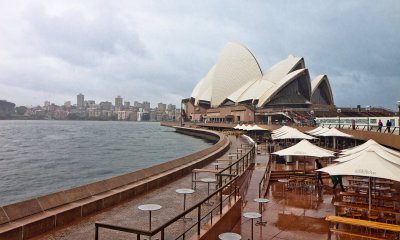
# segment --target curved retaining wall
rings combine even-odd
[[[229,148],[230,142],[225,135],[207,130],[176,127],[176,131],[194,136],[216,141],[217,143],[211,147],[183,157],[130,173],[59,192],[0,207],[0,240],[16,240],[28,239],[58,227],[65,225],[81,218],[97,212],[106,208],[111,207],[151,190],[161,187],[170,182],[189,174],[195,168],[201,168],[213,161],[224,153]]]

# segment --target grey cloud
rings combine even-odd
[[[180,99],[189,97],[194,86],[203,77],[216,61],[224,45],[229,41],[240,42],[251,50],[264,70],[291,54],[304,57],[312,78],[321,73],[328,74],[334,93],[335,103],[339,106],[360,105],[380,105],[393,108],[394,102],[400,99],[399,91],[400,61],[400,34],[397,30],[400,26],[400,1],[387,1],[383,4],[358,1],[273,1],[176,1],[172,2],[162,1],[87,1],[83,2],[71,0],[63,2],[41,1],[28,5],[21,0],[24,27],[20,27],[20,20],[8,23],[9,27],[4,29],[7,34],[19,40],[12,44],[0,39],[0,84],[5,87],[10,86],[28,89],[32,91],[56,93],[57,101],[75,100],[75,95],[80,92],[96,100],[113,100],[116,95],[121,95],[128,100],[150,100],[154,104],[161,101],[179,104]],[[18,29],[22,35],[13,35],[14,29]]]
[[[71,10],[63,12],[61,16],[52,16],[46,13],[45,8],[41,5],[31,5],[26,12],[26,21],[30,23],[33,35],[39,46],[48,55],[56,57],[75,65],[96,65],[110,56],[119,54],[120,52],[129,53],[137,57],[144,57],[146,53],[145,47],[141,42],[138,35],[134,30],[126,28],[124,24],[118,20],[112,11],[108,12],[108,16],[97,15],[93,18],[86,17],[84,12],[80,12]]]

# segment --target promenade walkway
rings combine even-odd
[[[272,182],[266,197],[271,202],[264,204],[263,220],[268,222],[265,226],[258,226],[254,225],[254,240],[275,239],[327,239],[328,233],[328,226],[325,220],[326,215],[334,215],[335,208],[331,202],[333,195],[328,186],[318,187],[315,192],[285,191],[283,183],[276,182]],[[258,195],[258,185],[263,175],[269,156],[262,153],[256,156],[256,164],[245,200],[245,206],[242,212],[259,212],[258,205],[254,200]],[[242,216],[241,222],[236,225],[233,232],[240,232],[244,239],[251,239],[251,220]],[[277,164],[275,168],[283,169],[284,167]],[[327,180],[325,184],[329,184]]]
[[[94,223],[99,222],[128,227],[142,228],[144,230],[148,230],[149,213],[139,210],[138,206],[144,204],[158,204],[162,206],[160,210],[152,213],[152,229],[156,228],[183,211],[183,196],[174,191],[179,188],[191,188],[191,174],[186,176],[163,187],[137,197],[127,202],[94,215],[74,223],[67,227],[53,231],[37,237],[33,239],[54,240],[67,240],[83,239],[87,240],[95,238],[95,230]],[[186,203],[187,208],[195,204],[207,196],[207,184],[203,183],[197,183],[197,188],[195,193],[187,196]],[[104,229],[100,229],[100,239],[133,239],[135,235]],[[233,136],[228,136],[232,143],[230,149],[222,158],[228,158],[229,152],[236,152],[236,150],[242,143],[246,143],[244,139]],[[181,232],[186,223],[182,221],[178,221],[169,231]],[[213,173],[202,173],[201,178],[206,177],[214,177]],[[206,167],[214,170],[214,166],[210,165]],[[214,183],[210,187],[215,190]],[[151,239],[157,239],[157,235],[155,237]]]

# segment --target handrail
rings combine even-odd
[[[174,223],[194,210],[197,209],[198,216],[197,217],[197,222],[182,233],[177,239],[181,238],[185,239],[185,234],[189,231],[195,226],[197,226],[197,234],[200,235],[201,225],[201,221],[211,214],[211,222],[212,220],[212,214],[215,209],[219,207],[219,214],[222,214],[223,202],[227,199],[231,199],[233,194],[235,202],[239,196],[239,192],[237,188],[237,182],[240,176],[250,164],[250,163],[254,162],[255,150],[255,145],[248,152],[239,159],[222,170],[216,174],[220,181],[218,182],[219,186],[217,190],[199,202],[155,229],[151,230],[145,230],[120,226],[109,224],[97,222],[95,224],[95,240],[99,240],[99,229],[104,228],[119,231],[136,234],[138,240],[140,240],[140,235],[149,236],[153,236],[161,232],[161,240],[164,240],[165,236],[165,229]],[[216,195],[220,196],[219,197],[219,204],[202,217],[201,214],[201,205],[205,203]],[[222,176],[229,177],[229,181],[222,186]],[[229,193],[225,199],[223,199],[223,193],[227,188]],[[235,166],[236,170],[236,174],[232,174],[232,170]],[[240,163],[242,163],[243,172],[242,172],[240,167]],[[223,172],[229,170],[229,174]]]
[[[255,145],[253,145],[251,149],[249,151],[234,162],[228,166],[224,168],[216,174],[218,186],[221,187],[223,182],[223,178],[224,176],[229,178],[230,181],[233,177],[231,176],[240,175],[245,171],[246,167],[250,165],[250,163],[254,163],[255,153]],[[229,173],[223,173],[227,171],[229,171]]]
[[[140,235],[149,236],[153,236],[161,231],[161,240],[165,239],[164,238],[165,232],[164,230],[169,226],[185,216],[197,208],[199,214],[201,211],[201,205],[207,202],[213,197],[218,194],[220,197],[219,199],[220,201],[217,207],[221,207],[219,213],[222,214],[222,193],[226,188],[230,188],[234,185],[233,191],[230,192],[228,196],[225,200],[233,195],[236,202],[237,198],[237,193],[238,193],[237,189],[236,182],[239,177],[240,176],[236,176],[224,186],[219,188],[214,192],[196,204],[179,214],[162,225],[151,231],[114,225],[110,224],[103,223],[97,222],[95,224],[95,240],[99,240],[98,231],[99,233],[99,228],[103,228],[120,231],[129,233],[133,233],[137,234],[137,239],[140,239]],[[200,220],[194,225],[198,225],[198,234],[200,234]],[[202,220],[211,213],[207,213],[204,218],[203,216],[201,219],[201,215],[198,215],[198,219]],[[217,208],[213,208],[211,211],[215,210]]]
[[[264,197],[266,193],[264,194],[262,194],[262,191],[266,184],[266,188],[267,190],[269,186],[269,182],[271,173],[271,158],[269,158],[267,164],[265,171],[262,178],[259,183],[259,198],[260,198]]]

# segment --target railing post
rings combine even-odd
[[[237,199],[237,193],[238,195],[237,191],[237,187],[236,182],[235,180],[234,187],[234,199],[236,203]]]
[[[198,216],[197,231],[197,235],[200,236],[201,224],[201,205],[199,205],[198,210]]]
[[[161,232],[161,240],[164,240],[165,238],[165,229],[162,229]],[[185,236],[185,235],[186,234],[182,235]]]
[[[222,215],[222,188],[219,193],[220,208],[219,211],[220,209],[220,215]]]
[[[95,240],[98,240],[98,229],[99,231],[97,223],[95,223]]]

